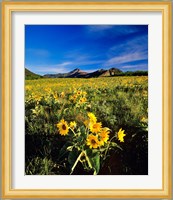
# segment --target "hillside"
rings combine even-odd
[[[32,72],[26,68],[25,69],[25,78],[26,80],[30,80],[42,78],[43,77]]]

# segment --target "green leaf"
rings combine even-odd
[[[92,154],[92,149],[86,149],[86,151],[85,151],[88,157],[89,155],[89,158]]]
[[[78,142],[81,142],[83,139],[83,137],[81,136],[79,136],[76,138],[74,139]]]
[[[94,172],[95,175],[99,173],[100,167],[100,156],[99,152],[92,153],[94,152],[90,149],[87,149],[86,152],[86,159],[90,168],[91,168],[95,171]]]
[[[81,136],[84,138],[86,138],[86,136],[85,127],[83,126],[81,126],[80,129]]]
[[[99,173],[100,167],[100,157],[99,153],[95,153],[93,157],[90,158],[90,161],[94,169],[94,173],[95,175]]]
[[[110,144],[111,147],[116,147],[120,149],[120,150],[124,150],[117,144],[118,143],[112,142]]]
[[[68,161],[72,167],[73,164],[74,165],[75,162],[79,155],[79,153],[76,149],[72,149],[74,150],[70,152],[68,156]]]

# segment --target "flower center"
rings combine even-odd
[[[93,138],[91,141],[91,142],[93,145],[97,143],[96,142]]]
[[[66,127],[64,123],[62,126],[63,131],[64,130],[66,130]]]

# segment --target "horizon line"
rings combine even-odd
[[[90,70],[82,70],[79,68],[78,67],[73,69],[74,70],[71,70],[67,72],[58,72],[50,73],[52,72],[44,73],[41,74],[37,72],[34,72],[27,67],[24,68],[28,70],[31,72],[41,76],[48,75],[64,74],[65,74],[69,73],[75,70],[79,70],[83,72],[90,73],[91,73],[101,70],[106,70],[108,71],[113,68],[116,69],[120,70],[122,73],[127,72],[132,72],[143,71],[147,72],[146,71],[148,72],[148,69],[144,69],[130,70],[124,70],[124,71],[120,69],[115,67],[111,67],[107,69],[103,68],[101,68]]]

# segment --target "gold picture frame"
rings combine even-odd
[[[167,1],[163,2],[2,2],[2,198],[171,198],[171,192],[172,188],[171,179],[171,119],[171,92],[171,35],[171,2]],[[12,143],[12,130],[11,126],[12,122],[11,118],[12,112],[12,104],[11,95],[12,91],[11,68],[11,54],[12,38],[11,34],[12,18],[12,12],[27,12],[29,11],[36,12],[49,11],[64,11],[79,12],[102,11],[106,13],[112,11],[117,11],[122,12],[126,11],[131,12],[162,12],[163,21],[162,22],[162,42],[163,48],[162,53],[163,63],[162,72],[163,76],[162,81],[163,94],[162,98],[163,102],[162,109],[163,113],[162,120],[163,125],[162,136],[162,144],[163,142],[162,151],[163,154],[162,159],[162,189],[134,189],[130,190],[124,189],[53,189],[12,189],[12,175],[11,171],[12,161],[11,149]]]

